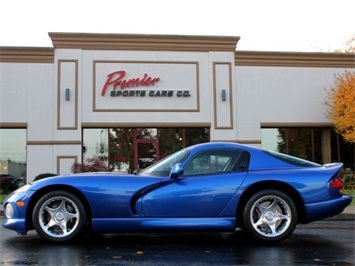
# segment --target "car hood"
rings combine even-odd
[[[30,190],[37,190],[42,188],[42,187],[54,185],[66,185],[74,187],[81,190],[104,189],[109,189],[118,186],[122,188],[139,189],[139,188],[151,185],[151,184],[160,183],[164,177],[141,176],[137,175],[106,172],[93,172],[89,173],[85,173],[57,176],[45,178],[31,183]]]

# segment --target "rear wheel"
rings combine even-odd
[[[260,242],[269,243],[281,242],[289,237],[293,232],[297,224],[297,209],[292,199],[282,192],[277,190],[262,190],[253,195],[246,203],[243,214],[243,219],[244,229],[256,240]]]
[[[46,194],[41,198],[39,200],[34,209],[32,216],[33,225],[37,233],[43,238],[52,242],[64,242],[72,240],[78,237],[82,233],[85,228],[86,222],[86,216],[83,204],[81,202],[74,194],[64,191],[53,191]]]

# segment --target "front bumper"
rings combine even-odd
[[[17,232],[17,234],[24,235],[26,235],[27,234],[26,223],[25,219],[6,219],[4,223],[3,222],[3,227],[7,229],[13,230]]]
[[[5,213],[5,220],[2,226],[7,229],[13,230],[22,235],[26,235],[28,230],[26,221],[27,213],[27,208],[30,196],[31,196],[33,192],[27,191],[25,192],[20,192],[16,193],[16,192],[9,195],[5,200],[3,205]],[[11,218],[6,215],[6,206],[10,204],[11,205],[13,210],[13,214]],[[23,202],[25,206],[18,206],[16,203],[20,201]]]

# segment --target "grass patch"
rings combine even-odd
[[[7,194],[0,194],[0,204],[2,204],[7,196]]]
[[[346,190],[345,188],[344,193],[345,194],[350,195],[354,198],[353,199],[350,205],[348,206],[355,206],[355,190]]]

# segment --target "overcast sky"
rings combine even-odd
[[[345,41],[351,36],[355,35],[355,0],[206,0],[101,0],[97,1],[87,0],[63,0],[59,1],[43,0],[2,0],[0,7],[0,46],[36,46],[53,47],[47,32],[113,33],[150,34],[240,36],[237,50],[276,51],[318,51],[327,52],[344,47]]]

